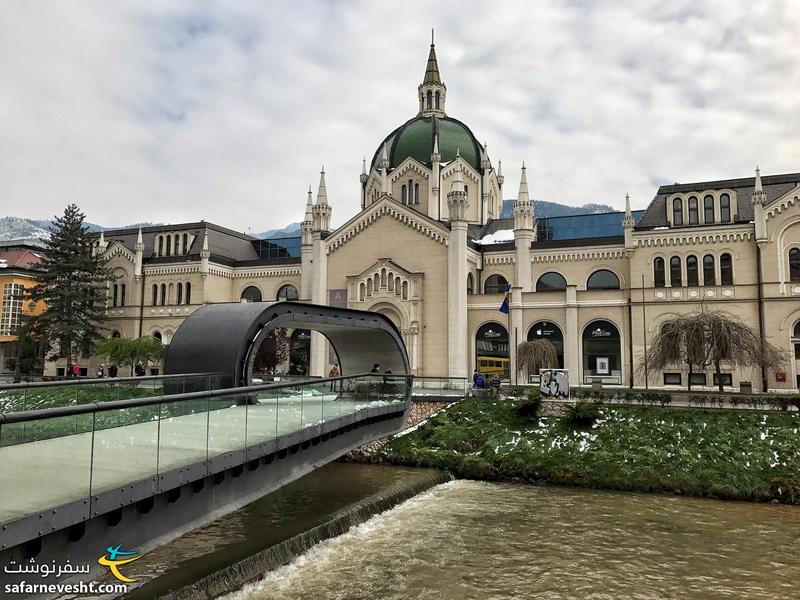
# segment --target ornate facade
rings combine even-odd
[[[645,211],[633,213],[627,196],[625,213],[585,216],[583,223],[595,226],[591,233],[566,232],[558,220],[537,218],[524,166],[512,218],[501,218],[504,181],[500,161],[495,165],[467,126],[446,113],[447,88],[442,81],[432,43],[424,78],[417,90],[418,113],[379,142],[370,163],[364,160],[360,177],[361,211],[331,232],[331,209],[322,172],[315,202],[309,189],[297,253],[268,240],[259,240],[205,222],[131,230],[106,231],[97,241],[97,251],[106,253],[117,279],[109,283],[109,328],[123,336],[157,335],[166,343],[184,317],[205,303],[268,300],[292,297],[323,304],[341,302],[350,307],[383,312],[396,323],[406,342],[415,374],[468,376],[476,366],[486,371],[506,371],[513,380],[523,380],[508,349],[525,340],[543,337],[554,342],[574,384],[598,380],[617,385],[645,384],[639,368],[647,342],[667,316],[699,310],[701,303],[730,313],[760,329],[764,337],[787,352],[787,364],[763,380],[761,372],[725,368],[724,383],[735,388],[744,381],[774,389],[797,388],[800,365],[800,173],[736,179],[661,186]],[[311,341],[311,371],[318,376],[327,373],[329,357],[324,338],[315,332]],[[687,385],[688,372],[678,368],[666,373],[648,373],[650,386]],[[714,386],[712,371],[692,374],[695,386]],[[510,285],[508,316],[500,311],[506,284]]]

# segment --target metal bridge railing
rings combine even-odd
[[[139,482],[160,481],[162,473],[180,473],[181,481],[209,476],[215,458],[236,451],[240,464],[248,459],[248,449],[296,432],[350,415],[350,424],[375,413],[358,415],[367,408],[394,414],[404,410],[411,392],[411,376],[365,374],[295,383],[283,383],[69,405],[63,407],[0,414],[0,523],[16,520],[44,510],[77,503],[93,504],[101,494]]]
[[[0,385],[0,413],[10,413],[78,405],[149,397],[160,395],[224,389],[232,387],[232,380],[230,376],[212,373],[192,373],[190,374],[92,379],[77,379],[57,381]]]

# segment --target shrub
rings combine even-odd
[[[565,411],[566,421],[575,427],[590,427],[602,414],[602,404],[598,403],[583,401],[579,401],[573,406],[568,406]]]
[[[515,409],[515,412],[517,416],[525,418],[537,418],[542,406],[542,400],[538,393],[531,392],[528,396],[528,398],[518,404]]]

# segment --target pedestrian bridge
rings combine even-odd
[[[94,562],[107,545],[120,543],[143,550],[241,506],[364,443],[389,435],[401,429],[410,404],[412,385],[405,348],[395,326],[381,314],[288,302],[209,305],[198,310],[178,328],[165,360],[166,377],[0,386],[0,539],[0,562],[50,559]],[[299,327],[321,331],[334,345],[343,369],[343,377],[297,382],[250,385],[253,356],[268,332],[276,327]],[[179,375],[174,372],[194,366],[203,369],[214,364],[214,374]],[[392,367],[392,375],[364,373],[374,361]],[[47,404],[52,397],[58,398],[56,406]]]

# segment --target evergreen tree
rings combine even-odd
[[[106,316],[107,282],[112,276],[105,266],[106,259],[92,252],[92,240],[88,227],[84,225],[85,216],[74,203],[66,207],[63,217],[55,217],[49,239],[46,243],[45,257],[41,263],[44,271],[35,287],[29,289],[29,298],[37,302],[45,302],[46,310],[39,315],[26,317],[33,336],[55,347],[56,353],[50,360],[56,360],[61,352],[65,353],[68,361],[72,362],[74,352],[82,348],[87,355],[95,342],[102,337],[102,323]]]

